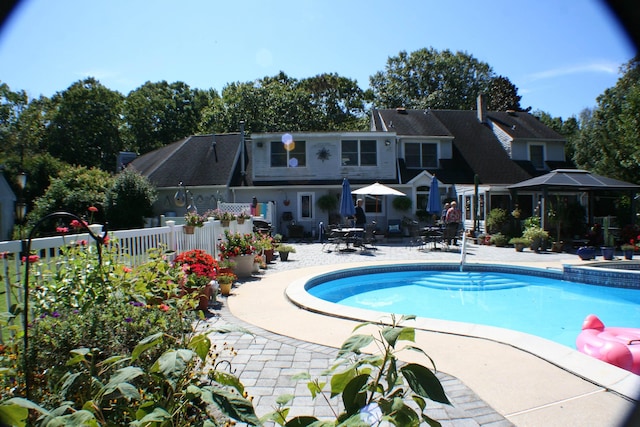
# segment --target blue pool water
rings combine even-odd
[[[640,290],[589,285],[533,276],[505,273],[444,271],[399,271],[351,276],[317,284],[307,290],[310,294],[328,301],[348,306],[398,314],[412,314],[422,317],[433,318],[502,327],[539,336],[573,348],[585,317],[590,314],[596,314],[606,326],[631,327],[640,328]]]

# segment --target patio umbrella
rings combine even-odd
[[[355,209],[351,194],[350,184],[347,178],[343,179],[339,211],[342,217],[347,217],[355,215]]]
[[[426,210],[428,213],[435,214],[440,214],[442,211],[442,204],[441,206],[439,187],[437,177],[433,176],[431,183]]]
[[[455,186],[455,184],[452,184],[448,189],[446,195],[447,199],[454,200],[458,201],[457,200],[457,192]]]
[[[399,196],[403,196],[406,194],[380,183],[377,182],[368,186],[352,191],[352,194],[361,195],[365,195],[376,196],[376,213],[378,209],[378,196],[383,196],[392,195]]]

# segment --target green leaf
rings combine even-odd
[[[367,346],[373,341],[373,337],[370,335],[352,335],[344,342],[341,348],[338,353],[338,357],[341,357],[348,353],[352,353],[359,354],[361,349]]]
[[[408,364],[401,368],[401,372],[407,381],[411,389],[420,396],[425,397],[440,403],[450,404],[450,403],[439,380],[433,372],[424,366],[417,364]]]
[[[277,397],[276,402],[279,405],[286,405],[293,401],[294,397],[294,395],[290,394],[284,394]]]
[[[424,355],[428,358],[432,365],[434,370],[436,369],[435,361],[423,350],[421,348],[413,346],[407,346],[403,348],[403,350],[407,350],[414,351],[418,352]]]
[[[230,417],[239,421],[245,422],[251,425],[259,426],[262,424],[256,415],[251,401],[242,397],[235,393],[232,393],[226,390],[216,388],[212,396],[216,404],[220,409],[224,413]]]
[[[206,360],[208,354],[211,347],[211,341],[205,334],[200,334],[193,337],[189,343],[188,347],[192,350],[199,356],[202,361]]]
[[[345,410],[349,415],[357,412],[366,405],[367,395],[363,390],[369,379],[369,375],[364,374],[354,377],[346,386],[342,394],[342,399],[344,404]]]
[[[185,370],[189,362],[193,357],[194,354],[191,350],[183,349],[177,350],[170,350],[164,353],[154,364],[151,368],[151,372],[160,372],[172,385],[174,387],[177,380]]]
[[[160,332],[147,337],[140,342],[134,349],[132,353],[131,358],[132,362],[136,360],[143,352],[152,347],[157,345],[162,342],[163,333]]]
[[[238,378],[234,375],[227,372],[217,370],[213,372],[213,379],[220,384],[223,385],[232,387],[238,391],[242,396],[244,393],[244,386]]]
[[[120,387],[122,383],[127,383],[140,376],[144,374],[143,370],[137,367],[132,366],[128,366],[118,370],[115,374],[110,377],[109,381],[105,387],[104,394],[108,395],[112,393]]]
[[[321,393],[323,388],[326,384],[325,382],[321,382],[309,381],[307,384],[307,388],[309,389],[313,399],[315,399],[317,395]]]
[[[318,420],[317,418],[310,416],[298,416],[300,417],[295,417],[285,424],[285,427],[305,427],[309,426],[315,422],[319,421]]]
[[[3,425],[21,427],[25,426],[28,415],[28,408],[15,404],[5,404],[7,403],[0,405],[0,420]]]
[[[129,383],[122,383],[118,385],[118,389],[122,397],[129,399],[133,399],[140,400],[141,396],[137,388],[131,384]]]
[[[132,426],[148,426],[154,423],[160,423],[167,422],[171,420],[171,414],[164,409],[158,407],[154,407],[152,412],[147,413],[140,419],[136,421],[131,423]]]
[[[349,381],[355,377],[357,373],[355,369],[348,369],[344,371],[337,373],[332,376],[330,381],[331,387],[331,396],[332,398],[341,393],[342,393]]]

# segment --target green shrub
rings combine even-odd
[[[485,224],[488,233],[491,234],[502,232],[507,224],[509,219],[509,215],[506,210],[499,208],[495,208],[490,211],[486,219]]]
[[[394,208],[397,210],[402,211],[408,211],[412,206],[412,201],[409,197],[405,196],[399,196],[394,198],[392,203]]]
[[[490,236],[490,244],[500,247],[502,247],[506,246],[508,239],[506,236],[499,232]]]

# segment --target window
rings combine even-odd
[[[377,166],[377,142],[374,140],[344,140],[342,143],[342,149],[341,158],[343,166]]]
[[[435,143],[405,143],[405,163],[408,168],[434,168],[438,167],[438,162],[437,153],[438,145]]]
[[[544,145],[529,145],[529,154],[530,160],[536,169],[545,169],[544,156]]]
[[[306,167],[306,146],[305,141],[293,141],[286,145],[280,141],[273,141],[270,143],[271,149],[271,167]]]
[[[314,210],[313,212],[314,204],[314,197],[313,193],[299,193],[298,216],[301,220],[312,220],[314,217]]]

